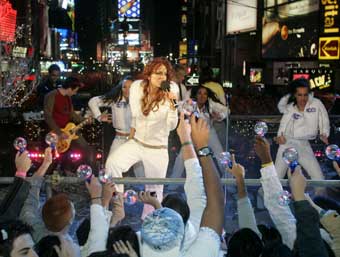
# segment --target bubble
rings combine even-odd
[[[254,127],[254,130],[256,134],[262,137],[266,136],[265,135],[268,131],[268,127],[266,123],[261,121],[259,122],[257,122]]]
[[[137,202],[138,198],[137,193],[133,190],[130,189],[130,190],[125,191],[124,196],[124,203],[127,205],[133,205]]]
[[[298,164],[298,154],[297,150],[293,147],[291,147],[286,149],[285,149],[282,155],[283,160],[284,160],[291,170],[293,172]]]
[[[292,199],[291,195],[288,191],[284,190],[280,192],[278,196],[278,202],[280,206],[288,206],[290,203]]]
[[[221,152],[218,157],[219,163],[220,163],[222,167],[226,168],[229,167],[227,168],[232,168],[232,164],[231,155],[229,152]]]
[[[197,102],[191,99],[187,99],[189,100],[181,101],[179,104],[179,110],[183,112],[186,116],[191,116],[197,109]]]
[[[21,153],[25,151],[27,146],[27,142],[26,139],[23,138],[23,137],[19,137],[15,139],[13,145],[15,149],[21,152]]]
[[[50,146],[53,148],[55,147],[58,141],[58,137],[57,134],[53,133],[55,132],[51,132],[47,134],[45,138],[45,142]]]
[[[100,170],[99,169],[98,177],[99,181],[103,184],[112,182],[113,181],[112,176],[105,173],[106,170],[104,168]]]
[[[340,150],[338,146],[334,144],[330,144],[332,145],[327,146],[325,152],[326,156],[331,160],[339,160],[340,158]]]
[[[92,175],[92,168],[88,165],[83,164],[81,165],[77,168],[77,174],[78,178],[80,178],[86,180],[90,179]]]

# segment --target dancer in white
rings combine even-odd
[[[279,178],[283,178],[286,174],[288,168],[286,163],[282,160],[282,154],[285,149],[289,147],[294,147],[298,151],[299,157],[298,161],[312,179],[324,179],[321,169],[308,140],[315,139],[320,132],[320,139],[327,145],[330,127],[328,114],[322,102],[309,94],[309,82],[304,79],[299,79],[292,82],[293,93],[288,100],[284,115],[281,120],[277,138],[275,138],[276,142],[280,144],[276,158],[275,165]]]
[[[223,150],[222,146],[218,138],[216,131],[212,125],[214,120],[219,121],[224,120],[227,116],[229,112],[228,107],[219,102],[219,101],[215,95],[210,89],[203,86],[200,86],[197,91],[195,95],[197,102],[197,112],[199,116],[205,119],[209,125],[209,146],[217,157]],[[184,169],[184,162],[182,157],[182,153],[180,152],[177,157],[175,161],[171,177],[176,178],[181,177],[183,173]]]
[[[178,115],[173,100],[178,94],[178,88],[174,84],[170,84],[170,92],[163,91],[160,87],[162,82],[171,80],[172,70],[170,63],[166,60],[162,58],[156,58],[148,64],[147,64],[143,72],[143,80],[138,80],[132,83],[130,90],[130,104],[132,116],[132,120],[130,140],[111,153],[106,162],[106,172],[114,177],[122,177],[122,173],[127,171],[133,164],[142,161],[144,167],[145,177],[154,178],[165,178],[169,159],[168,154],[168,138],[170,130],[176,129],[178,121]],[[163,197],[163,185],[145,185],[145,191],[156,192],[158,200],[161,201]],[[144,205],[143,217],[154,209],[149,205]],[[117,192],[123,193],[124,189],[124,185],[117,185]]]
[[[102,96],[97,96],[90,99],[88,105],[94,116],[98,121],[112,123],[116,133],[110,149],[109,155],[121,145],[126,142],[127,142],[130,134],[131,122],[131,112],[129,102],[129,93],[130,87],[133,81],[132,76],[126,76],[123,80],[108,93]],[[140,177],[144,176],[143,166],[141,161],[133,166],[136,177]],[[112,115],[100,112],[100,107],[106,107],[111,106],[112,111]]]

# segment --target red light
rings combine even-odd
[[[73,160],[77,160],[81,159],[82,156],[81,153],[73,152],[71,153],[70,154],[70,158]]]
[[[97,153],[96,155],[96,159],[101,159],[102,158],[102,154],[101,153]]]
[[[16,21],[17,11],[12,8],[11,3],[10,5],[9,1],[4,0],[6,1],[1,1],[0,6],[0,14],[1,12],[0,19],[0,41],[11,42],[15,41],[15,33]]]

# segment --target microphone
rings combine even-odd
[[[170,92],[170,82],[168,81],[162,81],[160,87],[163,91],[168,92]],[[177,107],[177,101],[174,99],[170,99],[170,100],[174,106],[175,107]]]

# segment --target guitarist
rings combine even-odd
[[[73,122],[77,124],[81,122],[86,119],[75,113],[72,102],[71,97],[77,94],[79,88],[81,88],[83,84],[76,78],[70,77],[66,79],[61,88],[56,89],[47,94],[44,99],[44,114],[45,120],[49,128],[53,131],[58,135],[59,139],[68,139],[68,135],[60,130],[63,128],[70,122]],[[84,162],[88,162],[89,166],[90,164],[93,169],[95,166],[95,152],[93,148],[89,146],[85,139],[79,134],[79,138],[72,141],[70,149],[74,149],[75,148],[80,150],[82,154]],[[66,158],[62,158],[61,162],[62,161]]]

